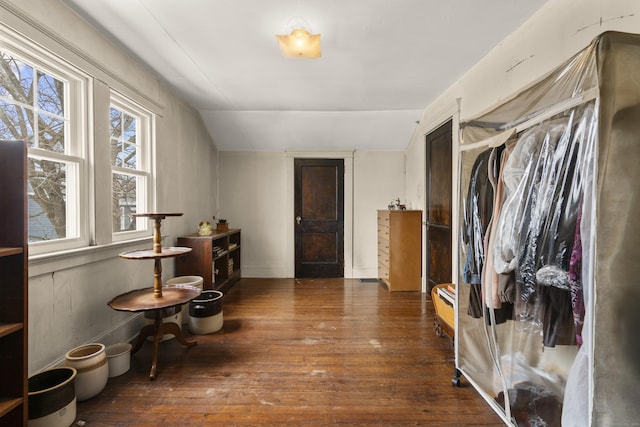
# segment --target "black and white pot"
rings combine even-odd
[[[204,291],[197,297],[189,303],[189,329],[191,333],[201,335],[214,333],[220,330],[223,325],[223,308],[222,306],[223,292],[213,290]]]
[[[75,380],[78,372],[74,367],[62,366],[46,370],[34,375],[28,379],[28,427],[70,427],[76,419],[76,405]]]

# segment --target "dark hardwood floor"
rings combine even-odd
[[[76,425],[97,426],[192,426],[365,425],[388,426],[416,425],[439,426],[503,425],[500,419],[463,377],[461,387],[453,387],[454,355],[451,339],[435,336],[433,325],[434,310],[429,296],[416,292],[388,292],[379,284],[350,279],[243,279],[224,296],[224,329],[215,334],[191,336],[185,324],[186,337],[198,339],[198,346],[185,348],[174,339],[160,343],[157,381],[148,381],[152,344],[147,342],[132,358],[130,372],[110,380],[99,396],[78,404]]]

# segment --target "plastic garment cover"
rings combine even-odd
[[[515,277],[515,288],[511,294],[515,304],[513,315],[503,330],[483,330],[488,360],[486,368],[493,371],[493,394],[503,406],[505,394],[513,401],[516,420],[529,408],[535,411],[525,417],[524,425],[558,425],[561,416],[564,385],[568,372],[568,367],[562,375],[554,375],[541,384],[541,374],[532,379],[532,372],[544,372],[545,366],[560,363],[550,358],[540,363],[540,341],[546,347],[576,345],[576,323],[583,324],[584,309],[575,308],[582,299],[581,279],[582,271],[571,270],[571,261],[581,258],[581,252],[573,252],[579,237],[578,219],[582,210],[583,184],[593,180],[592,160],[597,132],[596,101],[592,100],[562,112],[520,133],[514,145],[505,151],[495,147],[481,152],[475,158],[466,195],[465,231],[480,236],[466,239],[467,247],[466,257],[474,262],[464,264],[462,280],[470,285],[468,313],[475,317],[485,316],[482,328],[492,325],[498,329],[505,320],[502,311],[487,309],[496,307],[489,295],[479,302],[477,287],[488,288],[493,286],[485,269],[481,284],[467,282],[477,276],[468,275],[468,264],[487,268],[486,258],[491,255],[497,276]],[[500,157],[495,153],[502,153],[502,167],[497,175],[502,182],[505,194],[501,199],[490,197],[495,194],[488,190],[482,199],[477,190],[477,182],[493,181],[491,159]],[[561,363],[570,365],[578,349],[573,346],[569,351],[561,350]],[[524,395],[536,400],[529,405],[523,404]],[[466,346],[467,340],[461,337],[461,349]],[[517,349],[518,359],[508,357]],[[504,385],[501,390],[496,387],[501,381]],[[495,228],[485,226],[495,222]]]
[[[461,222],[460,271],[457,316],[456,365],[504,419],[515,425],[635,425],[640,418],[637,389],[640,379],[640,287],[636,286],[640,271],[640,134],[640,36],[620,33],[603,33],[593,43],[546,76],[491,111],[461,123],[460,205],[466,207]],[[516,135],[503,146],[497,182],[491,168],[491,155],[499,148],[488,142],[509,129]],[[492,194],[484,200],[477,198],[475,183],[485,182],[484,172],[475,167],[484,162]],[[514,302],[513,316],[500,323],[493,309],[506,302]],[[498,293],[492,289],[498,283]]]
[[[522,225],[523,210],[525,206],[525,190],[530,180],[532,158],[537,158],[541,145],[543,132],[537,128],[526,132],[519,138],[518,142],[511,152],[503,170],[502,177],[505,189],[505,199],[500,216],[497,221],[496,237],[494,243],[494,268],[499,273],[508,273],[514,270],[517,264],[517,255],[520,244],[520,233]]]
[[[521,182],[522,193],[517,194],[524,202],[520,217],[511,217],[519,221],[520,230],[516,239],[520,243],[515,251],[517,255],[516,282],[516,320],[528,323],[521,328],[533,333],[542,333],[545,346],[552,347],[558,344],[570,345],[577,343],[575,323],[583,323],[581,318],[573,319],[579,308],[575,310],[571,302],[581,300],[580,272],[572,271],[574,280],[570,280],[571,260],[575,263],[581,258],[581,253],[573,250],[579,237],[576,221],[581,210],[583,174],[587,173],[587,179],[592,179],[584,165],[594,154],[586,148],[593,150],[597,129],[593,102],[571,109],[564,117],[545,122],[535,127],[540,148],[529,161],[527,179]],[[498,230],[496,240],[503,238]]]

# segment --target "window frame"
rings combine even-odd
[[[69,135],[65,135],[65,146],[70,141],[77,144],[70,159],[76,162],[78,176],[74,190],[78,196],[78,201],[74,207],[74,213],[79,221],[79,237],[29,243],[29,262],[39,274],[56,270],[52,261],[70,266],[119,253],[124,246],[140,244],[152,239],[151,226],[144,218],[136,231],[114,233],[112,227],[112,174],[111,170],[109,112],[114,98],[118,99],[128,112],[144,119],[147,147],[145,160],[146,172],[146,212],[155,211],[156,195],[156,128],[158,115],[162,116],[162,106],[108,72],[92,58],[69,51],[64,44],[42,40],[42,45],[30,39],[15,29],[0,22],[0,44],[2,51],[31,66],[65,82],[70,82],[74,87],[67,86],[70,95],[65,94],[65,109],[69,109],[69,128]],[[56,161],[60,161],[59,153],[31,147],[29,154],[35,156],[45,155]]]
[[[39,71],[55,78],[65,83],[64,104],[65,153],[58,153],[34,147],[28,147],[28,157],[65,163],[67,168],[66,217],[67,237],[29,243],[29,255],[37,255],[77,249],[89,246],[91,241],[90,224],[91,200],[89,183],[93,181],[93,172],[88,161],[88,157],[92,143],[90,128],[92,114],[91,101],[94,80],[88,74],[28,40],[19,34],[0,25],[0,38],[3,52]],[[33,113],[37,114],[34,104],[29,106]],[[38,136],[34,128],[34,139],[37,140]]]
[[[153,212],[155,197],[155,176],[153,166],[155,139],[155,114],[148,110],[138,103],[116,91],[111,88],[110,95],[109,111],[115,108],[137,119],[136,138],[136,147],[141,151],[136,153],[136,169],[113,165],[109,157],[110,177],[112,183],[114,174],[121,174],[136,177],[137,181],[137,200],[143,199],[145,205],[137,208],[137,213]],[[112,229],[112,242],[118,242],[136,239],[149,236],[150,228],[149,221],[145,218],[136,218],[136,230],[126,231],[116,231]],[[113,188],[111,184],[110,199],[113,200]],[[111,147],[111,135],[109,129],[109,147]],[[143,188],[138,187],[142,181]],[[111,219],[112,210],[109,214]]]

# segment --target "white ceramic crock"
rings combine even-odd
[[[106,352],[109,369],[109,377],[114,377],[119,376],[127,372],[130,368],[130,361],[132,345],[126,342],[106,346]]]
[[[77,347],[67,352],[65,356],[65,365],[73,367],[78,371],[75,384],[77,400],[81,401],[89,399],[100,393],[104,388],[108,380],[109,372],[108,363],[104,345],[100,343],[92,343]]]

